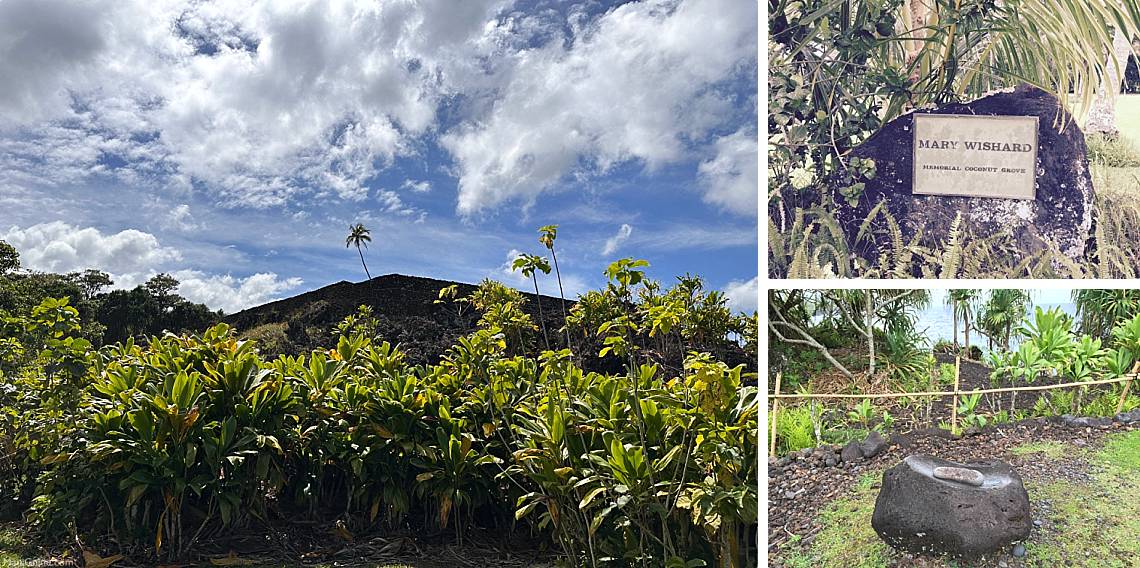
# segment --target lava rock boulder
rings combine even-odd
[[[869,158],[875,162],[874,176],[860,181],[865,186],[857,202],[852,206],[839,191],[853,181],[842,175],[828,182],[837,210],[837,216],[852,252],[874,266],[884,252],[891,250],[892,230],[886,219],[877,213],[868,228],[863,223],[880,204],[897,222],[904,243],[918,236],[918,244],[942,252],[956,218],[961,215],[959,230],[963,242],[1005,235],[1023,258],[1049,250],[1079,264],[1089,261],[1095,254],[1095,196],[1087,160],[1084,135],[1056,97],[1038,88],[1024,85],[999,91],[967,103],[919,109],[894,119],[849,153],[849,158]],[[921,195],[913,195],[913,124],[915,113],[1004,116],[1035,116],[1039,117],[1035,200]]]
[[[912,455],[885,472],[872,517],[872,527],[883,540],[895,548],[913,553],[970,558],[996,551],[1028,537],[1032,526],[1028,495],[1021,479],[1009,465],[998,461],[968,464],[960,464],[924,455]]]
[[[872,430],[863,442],[859,446],[862,456],[868,459],[874,457],[888,448],[889,444],[888,440],[877,431]]]

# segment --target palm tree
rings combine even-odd
[[[1072,297],[1079,322],[1079,332],[1102,339],[1108,339],[1114,326],[1122,320],[1130,319],[1140,312],[1140,291],[1129,289],[1085,289],[1072,291]]]
[[[536,299],[536,303],[538,307],[539,317],[545,344],[548,351],[550,348],[542,308],[542,302],[537,282],[536,270],[539,270],[546,274],[550,274],[550,266],[544,257],[527,254],[520,254],[515,260],[512,265],[512,270],[521,270],[524,276],[531,277],[534,284]]]
[[[364,227],[360,222],[354,225],[350,225],[350,232],[346,238],[345,243],[347,248],[352,246],[356,246],[363,266],[365,270],[368,280],[372,279],[364,259],[361,248],[362,243],[366,249],[368,241],[371,243],[370,230]]]
[[[554,243],[557,236],[558,225],[547,225],[539,228],[540,235],[539,242],[545,246],[551,252],[555,271],[559,287],[562,311],[564,324],[563,328],[566,335],[566,347],[571,349],[569,327],[565,323],[567,317],[567,313],[565,301],[565,296],[561,280],[559,267],[557,257],[554,248]]]
[[[1116,136],[1119,132],[1116,125],[1115,106],[1129,57],[1132,53],[1132,43],[1120,27],[1116,27],[1113,40],[1112,50],[1108,54],[1105,66],[1104,79],[1101,92],[1099,92],[1089,112],[1088,120],[1084,129],[1085,133],[1095,132],[1110,136]]]
[[[978,296],[979,291],[974,289],[959,289],[949,291],[947,299],[947,304],[951,306],[953,311],[955,345],[957,348],[957,340],[958,322],[960,318],[963,322],[964,340],[964,348],[968,359],[970,351],[970,333],[972,317],[973,305]]]
[[[911,0],[900,2],[888,21],[896,22],[890,34],[874,42],[873,47],[857,54],[867,60],[842,61],[842,48],[820,40],[820,33],[785,34],[779,65],[799,67],[798,75],[812,80],[804,87],[844,106],[869,94],[858,91],[863,84],[845,80],[845,75],[870,69],[888,69],[908,75],[913,82],[909,87],[875,93],[883,97],[881,117],[884,123],[914,107],[975,95],[1025,82],[1055,94],[1065,109],[1076,99],[1081,112],[1087,112],[1114,64],[1108,55],[1120,53],[1118,37],[1130,38],[1140,35],[1140,12],[1133,3],[1116,0],[1005,0]],[[827,23],[834,29],[853,27],[852,22],[876,21],[881,4],[859,0],[832,0],[804,17],[813,29]],[[791,8],[800,2],[777,0],[770,12],[769,25],[788,24]]]
[[[977,316],[978,328],[989,338],[991,350],[995,342],[1006,351],[1010,351],[1010,345],[1014,327],[1026,317],[1030,296],[1028,291],[1012,289],[995,289],[990,291],[989,296],[985,304],[979,307]]]

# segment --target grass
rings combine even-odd
[[[858,482],[853,497],[833,502],[820,515],[820,522],[824,527],[806,550],[788,549],[785,555],[786,564],[796,568],[821,567],[832,567],[873,568],[886,565],[891,549],[882,542],[871,527],[870,520],[877,492],[873,485],[881,478],[882,471],[865,472]]]
[[[1140,493],[1140,430],[1108,436],[1104,448],[1093,452],[1077,449],[1055,441],[1027,443],[1012,450],[1016,456],[1034,455],[1035,459],[1056,460],[1067,452],[1077,454],[1091,462],[1094,484],[1059,481],[1027,486],[1035,517],[1044,519],[1043,529],[1035,529],[1026,544],[1025,565],[1034,567],[1075,566],[1118,568],[1138,568],[1140,564],[1140,502],[1135,496]],[[849,497],[831,502],[819,515],[820,531],[812,543],[805,547],[795,538],[780,553],[786,565],[794,567],[839,567],[876,568],[891,565],[892,550],[872,530],[870,523],[877,492],[873,485],[881,478],[881,471],[864,473]],[[969,566],[962,562],[936,561],[941,566]],[[1041,507],[1048,500],[1050,508]]]
[[[1063,456],[1067,448],[1064,443],[1053,441],[1044,441],[1031,443],[1021,445],[1012,449],[1012,453],[1019,456],[1040,453],[1051,459],[1057,459]]]
[[[1140,192],[1140,95],[1122,95],[1117,102],[1117,125],[1122,137],[1115,141],[1105,141],[1093,136],[1086,137],[1089,148],[1090,170],[1097,196],[1099,217],[1097,232],[1098,246],[1102,257],[1097,270],[1099,277],[1108,278],[1137,277],[1140,273],[1136,260],[1140,238],[1140,205],[1136,202]]]

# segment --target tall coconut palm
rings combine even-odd
[[[361,246],[367,247],[367,243],[371,241],[370,230],[364,227],[360,222],[349,227],[350,232],[345,240],[346,248],[354,246],[358,249],[358,252],[368,280],[372,279],[369,272],[363,256]]]

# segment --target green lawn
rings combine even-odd
[[[1043,528],[1034,530],[1026,544],[1027,554],[1023,565],[1006,556],[1011,566],[1051,567],[1056,566],[1080,566],[1114,568],[1134,568],[1140,565],[1140,501],[1134,497],[1140,493],[1140,430],[1110,436],[1101,450],[1089,452],[1070,447],[1063,448],[1070,454],[1080,455],[1092,464],[1093,485],[1064,481],[1050,481],[1037,484],[1026,482],[1032,507],[1047,500],[1052,504],[1047,513],[1034,508],[1034,516],[1043,520]],[[797,567],[838,567],[877,568],[891,565],[893,551],[877,537],[869,523],[877,494],[875,485],[882,475],[881,470],[865,474],[849,497],[832,502],[819,516],[822,529],[810,546],[804,549],[794,542],[787,545],[781,556],[786,565]],[[1023,445],[1012,452],[1016,455],[1035,454],[1036,459],[1052,461],[1061,455],[1062,445],[1056,441]],[[931,566],[970,566],[961,562],[940,562]]]
[[[1118,100],[1116,109],[1118,130],[1126,137],[1132,140],[1140,148],[1140,94],[1133,95],[1122,95]]]

